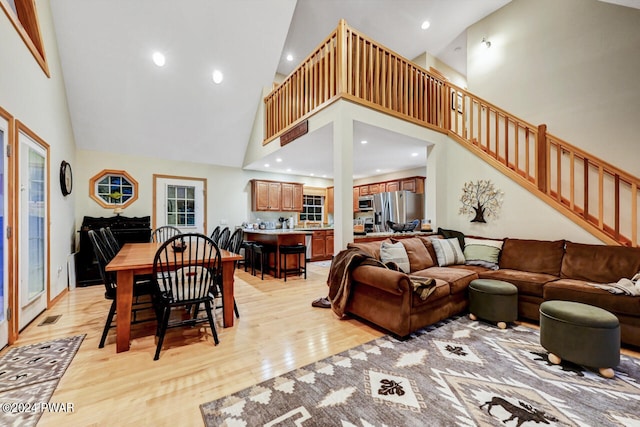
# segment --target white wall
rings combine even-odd
[[[50,239],[50,260],[51,298],[55,297],[67,287],[67,256],[72,251],[75,234],[74,203],[77,194],[75,190],[70,196],[62,197],[59,184],[59,167],[62,160],[67,160],[75,171],[78,166],[75,157],[75,142],[68,111],[64,85],[57,48],[57,44],[48,0],[39,0],[37,4],[40,28],[51,77],[46,76],[4,13],[0,11],[0,105],[34,132],[50,146],[50,200],[51,204]],[[58,275],[58,267],[62,267],[62,271]]]
[[[215,166],[203,163],[181,162],[156,158],[124,155],[114,153],[77,150],[77,166],[75,170],[76,194],[76,211],[77,225],[79,229],[84,216],[113,217],[113,209],[105,209],[89,197],[89,179],[104,169],[124,170],[139,183],[139,198],[124,210],[123,216],[153,216],[153,175],[157,174],[201,178],[207,179],[207,231],[211,232],[215,226],[220,225],[221,220],[225,220],[231,228],[245,221],[253,221],[256,215],[265,220],[274,220],[268,213],[252,214],[251,209],[251,196],[250,179],[262,179],[302,183],[309,186],[324,187],[331,185],[330,181],[316,178],[265,173],[254,171],[245,171],[239,168]],[[281,214],[273,214],[276,220]]]
[[[445,206],[446,212],[434,226],[462,231],[468,235],[498,238],[509,237],[548,240],[565,239],[581,243],[603,243],[583,229],[513,181],[493,168],[456,142],[452,141],[446,146],[446,160],[445,177],[440,179],[441,188],[437,202],[439,207]],[[466,181],[491,180],[496,188],[504,192],[502,207],[498,219],[487,219],[487,223],[471,223],[472,216],[460,215],[462,188]]]
[[[640,176],[638,137],[640,133],[640,78],[640,10],[592,0],[515,0],[468,29],[468,44],[467,77],[470,91],[533,124],[548,124],[548,132],[586,150],[636,176]],[[483,49],[479,41],[486,36],[492,42],[491,49]]]

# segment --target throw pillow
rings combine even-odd
[[[408,256],[404,247],[401,242],[393,243],[385,241],[381,243],[380,254],[380,259],[383,263],[394,262],[403,272],[408,273],[410,272],[410,265],[409,261]]]
[[[436,253],[439,266],[457,265],[465,263],[465,258],[457,238],[451,238],[449,239],[432,239],[431,242]]]
[[[437,233],[441,235],[446,239],[454,238],[454,237],[458,239],[459,243],[461,249],[464,249],[465,245],[465,237],[464,233],[455,230],[451,230],[440,228],[438,228]]]
[[[463,253],[465,258],[465,264],[485,267],[494,270],[498,270],[498,260],[504,241],[483,239],[465,238],[465,245]]]

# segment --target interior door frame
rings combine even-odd
[[[203,226],[204,234],[207,235],[207,179],[205,178],[190,177],[173,175],[153,174],[152,220],[152,229],[156,229],[158,223],[156,214],[157,210],[157,181],[160,179],[167,179],[191,181],[197,181],[202,183],[203,187]]]
[[[45,154],[45,170],[44,174],[46,179],[45,188],[45,230],[46,236],[44,245],[45,249],[45,261],[46,265],[44,278],[45,290],[45,310],[51,307],[50,270],[50,212],[51,200],[50,187],[51,183],[50,168],[50,146],[41,138],[20,120],[15,120],[14,147],[13,153],[15,169],[15,182],[14,186],[16,195],[14,201],[16,207],[13,232],[14,239],[16,280],[15,281],[15,310],[12,309],[12,317],[15,322],[15,329],[16,337],[19,332],[20,300],[19,296],[20,278],[20,240],[18,237],[20,233],[20,212],[17,212],[19,204],[18,198],[20,182],[19,178],[21,173],[20,166],[20,134],[23,134],[42,147]]]
[[[3,244],[7,253],[7,293],[5,296],[7,303],[7,307],[10,311],[11,315],[6,317],[8,329],[8,345],[12,344],[18,339],[17,304],[18,306],[15,253],[15,229],[15,166],[14,161],[16,157],[13,153],[15,152],[15,118],[0,106],[0,116],[7,121],[8,125],[5,145],[9,151],[7,153],[3,152],[2,156],[7,158],[7,169],[4,175],[6,182],[6,187],[5,203],[6,209],[4,241]]]

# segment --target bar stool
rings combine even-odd
[[[299,275],[304,273],[304,278],[307,279],[306,258],[304,264],[304,268],[302,261],[306,256],[306,246],[302,244],[298,244],[294,245],[279,245],[280,257],[280,271],[284,276],[285,283],[287,279],[287,274],[291,273]],[[291,254],[298,254],[298,266],[295,268],[287,269],[287,255]],[[282,261],[284,256],[284,262]]]
[[[253,251],[254,245],[251,241],[243,241],[241,245],[241,249],[244,249],[244,256],[243,260],[239,261],[239,266],[241,263],[244,267],[244,271],[247,272],[250,266],[252,270],[251,274],[255,275],[254,265],[253,260],[254,255]]]
[[[266,269],[268,274],[270,270],[275,271],[276,270],[270,267],[269,259],[271,253],[276,253],[276,245],[263,244],[253,243],[253,259],[252,274],[256,276],[256,271],[257,259],[259,259],[260,263],[261,279],[264,280],[264,275]]]

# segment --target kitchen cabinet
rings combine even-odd
[[[368,184],[369,190],[369,194],[377,194],[386,192],[386,183],[383,182],[381,183]]]
[[[358,212],[359,210],[359,200],[360,194],[359,187],[354,187],[353,190],[353,210],[354,212]]]
[[[387,192],[391,192],[400,191],[400,185],[399,181],[390,181],[386,183],[386,190]]]
[[[301,212],[303,208],[303,185],[295,183],[287,183],[283,182],[281,185],[281,211],[292,211]]]
[[[330,260],[333,256],[334,246],[334,230],[327,230],[326,232],[325,247],[325,258]]]
[[[372,194],[369,190],[369,185],[363,185],[358,187],[359,189],[359,196],[364,196]]]
[[[252,180],[252,211],[302,211],[303,199],[303,185],[298,183],[286,183],[275,181]]]
[[[311,261],[327,260],[331,259],[333,255],[334,235],[334,230],[315,230],[312,232],[311,245]]]
[[[334,187],[329,187],[326,189],[325,204],[325,209],[328,214],[333,214],[334,212]]]
[[[402,179],[400,182],[400,190],[404,190],[420,194],[424,193],[424,178],[418,177],[412,177],[414,178]]]

